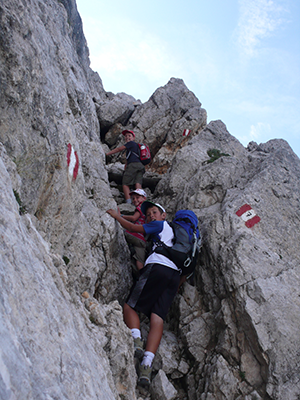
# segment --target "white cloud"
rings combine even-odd
[[[259,122],[255,124],[257,125],[251,125],[248,134],[241,135],[237,135],[237,139],[246,147],[249,142],[254,141],[259,143],[264,142],[270,139],[271,129],[271,125],[268,123]]]
[[[239,45],[243,54],[249,57],[255,55],[257,48],[262,40],[268,37],[278,28],[282,25],[285,20],[282,15],[285,10],[281,0],[239,0],[240,15],[237,30],[236,32],[238,45]]]
[[[252,140],[256,140],[261,137],[267,136],[269,135],[271,131],[271,127],[269,123],[265,123],[259,122],[255,125],[251,125],[250,130],[250,139]]]
[[[97,70],[100,74],[104,73],[110,76],[121,73],[127,72],[131,73],[134,71],[139,74],[146,76],[150,80],[155,81],[163,79],[168,79],[172,76],[180,74],[180,67],[168,49],[167,44],[155,35],[145,31],[140,27],[129,21],[121,21],[117,19],[108,23],[101,23],[101,25],[95,20],[91,19],[89,24],[84,28],[89,47],[93,50],[90,57],[92,69]]]

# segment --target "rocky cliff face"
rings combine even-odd
[[[246,149],[231,135],[220,120],[207,123],[205,110],[181,80],[173,78],[144,104],[123,92],[116,95],[104,91],[100,77],[89,68],[88,50],[74,0],[4,1],[0,4],[0,108],[0,236],[0,309],[0,399],[7,399],[161,399],[259,399],[294,400],[300,397],[299,331],[300,319],[299,223],[300,217],[300,161],[285,141],[275,140],[262,144],[250,143]],[[120,133],[125,128],[134,129],[138,140],[149,143],[154,158],[145,175],[144,185],[149,197],[164,204],[171,218],[178,208],[192,208],[199,218],[203,244],[194,278],[183,285],[173,304],[154,366],[152,393],[141,393],[137,390],[131,336],[122,319],[122,305],[132,282],[129,252],[121,228],[104,212],[118,203],[128,213],[131,208],[123,204],[119,186],[123,165],[122,155],[111,157],[107,166],[104,151],[118,145],[122,139]],[[148,322],[143,320],[143,335],[147,334]]]

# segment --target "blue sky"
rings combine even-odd
[[[91,68],[99,73],[106,91],[127,93],[145,103],[157,88],[166,84],[171,77],[181,78],[200,101],[208,113],[208,121],[220,119],[226,124],[228,131],[245,146],[252,140],[261,143],[274,138],[284,138],[300,158],[300,0],[198,0],[153,0],[149,1],[125,0],[77,0],[77,6],[83,22],[83,27],[90,52]]]

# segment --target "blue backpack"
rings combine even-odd
[[[190,210],[180,210],[176,212],[173,221],[169,223],[172,228],[174,233],[173,244],[171,247],[161,242],[160,241],[154,251],[167,257],[178,267],[182,275],[191,275],[194,271],[201,246],[201,239],[198,227],[198,219],[194,212]]]

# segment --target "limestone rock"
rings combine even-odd
[[[0,157],[2,160],[4,164],[6,169],[9,174],[13,190],[18,194],[20,193],[21,186],[22,184],[21,179],[17,171],[17,167],[16,165],[11,159],[8,155],[4,146],[0,141]]]
[[[196,160],[189,152],[189,158],[184,158],[183,154],[189,146],[178,152],[174,160],[174,166],[158,185],[157,190],[158,200],[166,204],[166,199],[171,198],[167,204],[171,209],[190,208],[195,210],[202,223],[202,232],[205,243],[196,278],[197,287],[206,293],[203,300],[205,306],[217,315],[220,326],[216,326],[211,338],[217,341],[217,348],[233,365],[238,361],[241,373],[245,374],[246,383],[262,390],[267,382],[266,389],[271,398],[278,399],[283,396],[283,390],[291,399],[299,390],[299,383],[296,377],[298,367],[295,361],[299,342],[296,333],[296,326],[299,322],[298,310],[299,302],[297,290],[299,279],[296,265],[299,259],[298,247],[299,201],[299,160],[284,141],[275,140],[259,146],[248,155],[229,135],[223,147],[216,141],[215,147],[229,153],[231,157],[222,157],[210,164],[201,164],[201,153],[205,148],[205,141],[197,148],[197,142],[200,138],[201,134],[190,142],[200,159],[194,167]],[[208,325],[195,319],[183,330],[190,350],[200,363],[200,370],[209,361],[209,354],[200,356],[199,351],[209,342]],[[245,204],[249,204],[259,218],[255,224],[247,226],[244,220],[235,213]],[[196,340],[193,336],[196,332],[203,332]],[[285,362],[288,348],[289,362]],[[274,351],[272,343],[277,343]],[[195,346],[195,340],[200,342]]]
[[[175,370],[178,374],[179,364],[181,357],[180,345],[179,345],[177,337],[171,332],[165,331],[159,348],[158,353],[161,359],[161,367],[164,372],[168,375],[174,374]]]
[[[138,141],[150,144],[154,162],[147,168],[143,183],[149,198],[163,204],[170,220],[177,209],[192,208],[199,218],[203,245],[193,277],[180,288],[166,322],[163,339],[154,361],[155,390],[163,390],[160,398],[195,399],[249,399],[294,400],[300,396],[299,368],[300,228],[300,161],[284,140],[274,140],[259,144],[251,142],[246,149],[230,134],[222,121],[206,122],[206,113],[200,102],[180,79],[171,78],[165,86],[158,88],[147,103],[135,102],[132,95],[105,93],[100,77],[89,68],[88,50],[75,0],[20,2],[16,0],[4,0],[0,6],[1,29],[0,34],[1,113],[0,122],[0,273],[1,285],[0,320],[1,373],[0,398],[40,398],[133,399],[137,397],[132,342],[129,331],[124,324],[121,310],[133,280],[130,264],[130,255],[121,226],[105,212],[122,202],[121,181],[124,161],[121,154],[111,158],[107,167],[104,152],[122,142],[122,128],[134,129]],[[142,322],[143,337],[147,336],[149,322],[146,317]],[[130,214],[133,208],[122,204],[121,209]],[[138,393],[146,400],[151,395]]]
[[[123,322],[122,309],[117,301],[115,301],[107,305],[99,304],[94,298],[85,300],[85,304],[90,313],[90,320],[101,327],[102,335],[106,340],[106,342],[102,344],[108,356],[110,365],[117,391],[121,397],[130,398],[130,396],[135,396],[132,389],[133,389],[136,383],[137,376],[133,367],[134,363],[133,355],[134,351],[133,346],[133,342],[130,331]]]
[[[127,261],[122,255],[122,264],[118,268],[110,258],[114,249],[113,242],[105,222],[105,209],[116,206],[110,192],[104,154],[99,138],[100,129],[93,97],[105,97],[101,83],[89,68],[88,52],[84,36],[79,28],[80,20],[74,0],[59,2],[50,1],[46,5],[34,0],[32,4],[24,5],[14,0],[6,3],[1,16],[2,35],[1,74],[3,81],[0,103],[2,109],[0,139],[6,149],[7,154],[14,162],[22,184],[17,188],[19,196],[27,211],[36,217],[35,225],[45,240],[51,242],[52,250],[68,261],[66,267],[69,289],[81,294],[85,290],[96,291],[98,297],[104,296],[107,302],[111,300],[105,279],[110,268],[115,270],[114,278],[120,302],[126,297],[126,288],[130,285],[129,252]]]
[[[124,93],[118,93],[112,98],[107,100],[105,99],[97,101],[96,105],[97,117],[98,115],[101,130],[107,131],[115,124],[119,123],[125,126],[135,109],[135,105],[136,101],[133,97]]]
[[[163,177],[156,189],[155,197],[163,197],[167,208],[171,214],[176,210],[184,207],[193,209],[198,208],[205,208],[217,203],[221,203],[228,186],[234,185],[238,175],[233,174],[235,168],[242,168],[239,164],[240,156],[246,157],[247,153],[243,146],[232,136],[230,135],[222,121],[212,121],[200,133],[189,141],[188,145],[179,150],[177,155],[174,160],[170,169]],[[210,158],[207,152],[211,149],[215,149],[230,156],[222,156],[216,162],[205,164]],[[227,164],[232,164],[232,168],[224,168],[223,163]]]
[[[205,387],[204,392],[198,398],[202,400],[217,398],[220,399],[233,400],[236,396],[236,389],[238,388],[240,380],[237,373],[231,369],[229,365],[223,357],[219,356],[214,362],[214,368],[209,371],[210,377],[210,383]]]
[[[112,163],[107,165],[106,167],[107,167],[108,174],[115,175],[117,175],[122,176],[122,175],[124,171],[124,164],[123,164],[119,162],[115,162],[117,163]]]
[[[151,391],[152,391],[154,398],[160,399],[163,400],[174,400],[176,397],[177,392],[173,385],[170,383],[165,373],[161,370],[160,370],[153,380],[152,385]]]
[[[201,104],[194,94],[189,90],[181,79],[171,78],[169,82],[164,86],[156,90],[147,102],[136,107],[125,128],[130,129],[134,131],[136,135],[136,141],[141,142],[145,141],[149,146],[153,160],[150,166],[152,170],[163,174],[169,167],[174,156],[180,148],[188,143],[192,137],[196,135],[206,124],[206,112],[201,106]],[[183,135],[185,130],[189,132],[188,136]],[[116,146],[120,145],[119,141]],[[120,156],[114,159],[119,159]]]
[[[35,398],[45,395],[62,399],[79,398],[96,399],[99,395],[104,399],[116,399],[120,390],[118,382],[124,372],[113,378],[110,368],[110,362],[103,346],[103,342],[99,331],[93,327],[79,302],[75,304],[67,291],[59,273],[54,264],[49,244],[44,241],[33,225],[29,214],[19,216],[19,206],[14,198],[10,178],[0,158],[0,213],[2,217],[1,224],[1,260],[0,265],[1,287],[1,322],[0,326],[1,364],[2,383],[0,387],[0,397],[4,399],[13,396],[18,399]],[[129,399],[135,398],[134,388],[135,380],[126,379],[127,388],[121,392]],[[116,320],[120,320],[120,310],[111,309],[111,313]],[[110,342],[124,343],[124,337],[115,339],[112,331]],[[126,362],[132,363],[132,349]]]
[[[110,147],[114,146],[118,143],[119,145],[124,144],[124,137],[122,134],[123,129],[124,131],[124,126],[120,123],[114,123],[109,130],[109,131],[104,134],[104,138],[105,142],[104,142],[107,147],[110,146]],[[115,156],[111,156],[113,160],[114,158],[115,160]],[[108,149],[106,152],[109,152],[109,147]],[[123,157],[124,159],[124,163],[125,161],[125,157]]]

